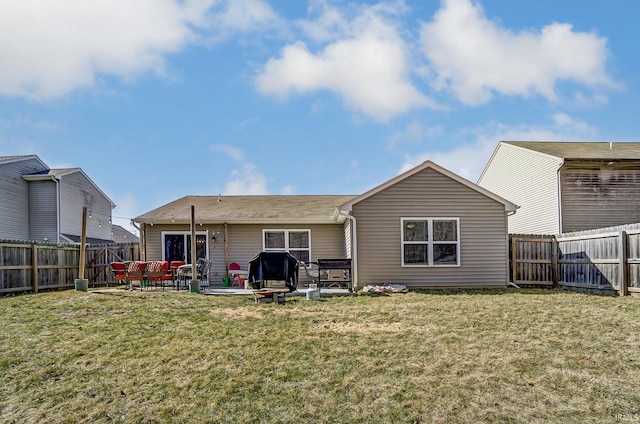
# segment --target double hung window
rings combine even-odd
[[[455,266],[460,265],[460,251],[459,218],[401,218],[402,230],[402,266]]]
[[[263,251],[284,251],[288,252],[297,259],[305,262],[309,262],[311,256],[310,251],[310,230],[263,230]]]

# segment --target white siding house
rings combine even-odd
[[[640,143],[618,142],[502,142],[497,147],[477,184],[520,205],[518,213],[509,217],[509,232],[523,234],[556,234],[640,222]]]

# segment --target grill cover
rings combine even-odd
[[[298,283],[298,260],[287,252],[261,252],[249,261],[248,279],[254,289],[259,289],[267,286],[267,282],[272,281],[284,282],[285,286],[291,291],[295,291]]]

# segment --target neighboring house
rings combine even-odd
[[[83,207],[87,207],[88,211],[86,234],[88,243],[108,243],[112,242],[111,231],[111,212],[115,205],[80,168],[51,169],[35,155],[27,156],[0,156],[0,223],[0,239],[60,242],[78,242],[82,233],[82,217]]]
[[[505,286],[508,281],[508,248],[507,215],[515,212],[516,206],[500,197],[427,160],[422,164],[359,196],[187,196],[134,218],[141,226],[142,249],[147,260],[189,260],[191,209],[194,205],[197,256],[212,259],[214,279],[225,276],[227,263],[236,262],[246,267],[250,259],[260,251],[288,251],[299,259],[306,261],[327,258],[352,258],[354,286],[361,287],[367,284],[391,283],[404,284],[408,287],[484,287]],[[300,271],[301,282],[305,283],[305,273]]]
[[[111,225],[112,231],[112,239],[114,243],[139,243],[140,241],[139,237],[124,228],[124,227],[114,224]]]
[[[620,142],[504,142],[499,143],[477,184],[518,204],[520,208],[517,214],[509,218],[509,232],[517,234],[556,234],[640,222],[640,143]]]

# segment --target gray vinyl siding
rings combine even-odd
[[[29,183],[22,178],[22,175],[30,174],[46,170],[37,159],[28,159],[0,164],[0,239],[23,240],[29,240]]]
[[[30,182],[29,190],[30,208],[29,218],[30,224],[30,240],[41,241],[45,239],[52,242],[59,242],[58,235],[57,187],[57,183],[51,179],[44,181],[34,181]]]
[[[294,229],[311,231],[311,255],[313,261],[319,258],[341,258],[345,256],[343,224],[316,224],[312,225],[298,224],[293,225],[267,224],[263,225],[257,224],[246,225],[240,224],[228,224],[227,229],[227,239],[228,263],[237,262],[243,270],[248,268],[249,260],[262,251],[262,229]],[[208,231],[207,241],[208,245],[209,258],[212,262],[211,276],[216,280],[226,275],[224,225],[206,224],[197,228],[197,231]],[[190,233],[189,225],[146,225],[146,260],[162,260],[162,244],[161,235],[163,231],[175,231]],[[307,282],[306,274],[302,269],[299,274],[301,286]],[[216,241],[211,240],[215,233]]]
[[[87,237],[111,240],[111,225],[108,224],[111,217],[111,204],[109,200],[89,181],[84,176],[81,172],[75,172],[64,176],[60,180],[60,229],[61,233],[80,236],[82,231],[82,213],[83,207],[87,207],[91,214],[91,218],[87,219],[86,233]]]
[[[558,168],[563,163],[561,159],[535,152],[519,147],[501,143],[477,184],[519,206],[518,212],[509,217],[509,232],[523,234],[555,234],[560,232],[560,225],[558,191]]]
[[[353,252],[352,247],[353,249],[352,234],[352,224],[351,220],[346,220],[344,224],[344,250],[346,258],[353,258]]]
[[[619,168],[605,164],[583,164],[570,164],[570,166],[562,168],[561,173],[562,205],[562,232],[568,232],[607,227],[640,222],[640,170],[637,164],[633,167]]]
[[[504,205],[428,167],[423,171],[409,177],[354,205],[352,213],[357,220],[358,288],[368,284],[391,283],[403,284],[410,288],[463,287],[480,287],[505,286],[507,282],[507,222]],[[460,266],[446,267],[403,267],[401,263],[401,221],[403,217],[433,218],[437,217],[460,218]]]
[[[229,239],[229,262],[238,262],[243,269],[247,269],[249,260],[262,250],[262,229],[288,229],[311,230],[311,259],[316,260],[320,258],[341,258],[345,256],[343,226],[339,224],[309,225],[299,224],[283,226],[284,225],[229,225],[228,229]],[[299,273],[299,280],[301,285],[307,284],[308,280],[305,272],[301,269]]]

